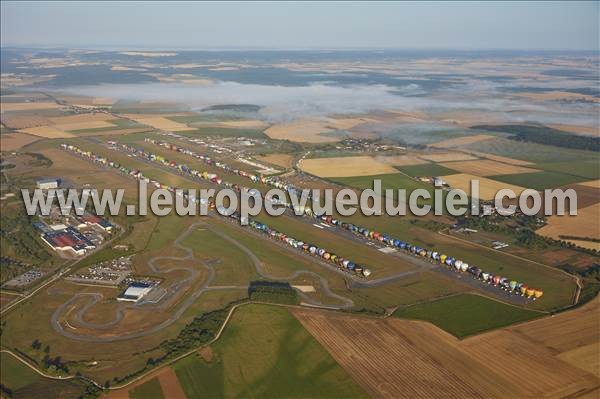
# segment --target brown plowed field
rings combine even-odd
[[[0,140],[0,151],[13,151],[18,150],[24,146],[36,141],[40,139],[35,136],[30,135],[21,133],[11,133],[9,134],[3,134]]]
[[[583,395],[598,388],[600,379],[584,369],[576,367],[576,363],[590,354],[578,355],[576,361],[563,361],[558,357],[562,352],[578,347],[593,350],[592,343],[598,341],[597,300],[595,304],[567,313],[514,327],[479,335],[461,341],[428,323],[394,318],[378,319],[337,314],[332,312],[294,309],[293,313],[303,325],[353,377],[364,389],[375,397],[392,398],[482,397],[491,398],[520,397],[558,397]]]
[[[167,367],[162,371],[157,376],[165,398],[181,399],[185,399],[186,396],[178,380],[176,375],[171,367]]]

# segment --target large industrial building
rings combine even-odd
[[[57,179],[52,178],[48,178],[46,179],[41,179],[36,182],[37,184],[37,188],[42,190],[55,189],[59,187],[59,180]]]
[[[67,227],[66,229],[57,231],[50,231],[42,234],[41,239],[56,251],[71,251],[77,255],[84,255],[89,250],[96,248],[96,246],[86,237],[80,232],[72,227]]]
[[[86,213],[82,216],[78,217],[78,221],[81,223],[78,227],[82,228],[88,226],[96,226],[100,228],[105,231],[110,232],[112,229],[112,224],[105,219],[93,214]]]
[[[140,282],[135,282],[130,284],[126,290],[116,299],[119,301],[125,301],[136,302],[143,298],[147,294],[152,290],[153,286],[149,284]]]

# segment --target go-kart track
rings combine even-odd
[[[84,316],[87,311],[103,299],[103,295],[99,293],[80,293],[75,295],[56,310],[51,319],[54,330],[66,337],[77,340],[92,342],[110,342],[141,337],[158,331],[167,327],[179,319],[188,307],[204,292],[213,290],[236,289],[247,289],[247,286],[209,286],[215,275],[214,267],[211,262],[202,262],[194,257],[192,249],[182,245],[181,241],[199,227],[207,229],[236,246],[248,256],[259,275],[266,279],[284,281],[290,281],[304,274],[317,277],[326,295],[338,299],[344,303],[340,308],[348,308],[354,305],[352,300],[331,292],[326,279],[316,273],[306,270],[296,271],[284,278],[271,275],[264,270],[261,261],[254,253],[237,241],[225,234],[212,228],[207,223],[199,222],[192,225],[175,240],[175,246],[185,251],[187,255],[180,257],[155,257],[149,260],[148,264],[152,271],[159,274],[168,273],[177,270],[184,270],[189,273],[189,277],[174,283],[166,289],[166,294],[156,303],[142,301],[138,303],[121,305],[116,311],[115,318],[109,322],[98,324],[85,321]],[[179,306],[172,316],[160,323],[148,329],[116,336],[95,336],[75,334],[76,329],[63,319],[73,303],[81,298],[88,298],[88,302],[75,313],[75,318],[82,327],[104,333],[118,325],[124,319],[124,310],[129,309],[138,309],[142,311],[151,311],[155,309],[168,307],[175,298],[179,290],[191,285],[199,272],[193,268],[173,266],[167,269],[158,269],[155,262],[164,260],[177,261],[193,260],[201,264],[208,270],[208,276],[201,286],[188,296]],[[298,292],[304,302],[313,306],[335,308],[314,300],[303,293]]]

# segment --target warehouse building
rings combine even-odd
[[[132,282],[128,287],[117,299],[118,301],[122,301],[137,302],[141,299],[152,290],[153,286],[149,284],[140,282]]]
[[[79,256],[84,255],[89,250],[96,248],[96,247],[90,240],[77,230],[71,227],[67,227],[66,229],[57,231],[52,231],[42,234],[41,239],[56,251],[70,251]]]
[[[82,228],[88,226],[96,226],[100,228],[105,231],[110,232],[112,229],[112,224],[106,220],[96,215],[90,214],[86,214],[77,218],[80,223],[79,228]]]
[[[54,189],[58,188],[59,184],[59,180],[54,178],[48,178],[46,179],[41,179],[36,182],[37,184],[37,188],[43,190]]]

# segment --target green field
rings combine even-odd
[[[156,377],[144,383],[129,391],[129,395],[130,399],[165,399],[158,379]]]
[[[219,341],[212,346],[214,357],[209,363],[196,355],[190,356],[176,363],[173,367],[188,398],[205,397],[211,398],[224,397],[260,397],[265,398],[288,397],[342,397],[346,398],[367,397],[362,390],[328,353],[302,326],[285,308],[263,305],[247,305],[239,308]]]
[[[0,382],[6,392],[10,392],[14,398],[65,398],[78,397],[83,393],[84,387],[81,383],[73,380],[65,381],[55,380],[42,377],[31,369],[8,353],[0,353]],[[2,398],[12,396],[6,396],[2,394]]]
[[[0,381],[2,385],[7,387],[14,391],[36,382],[42,378],[39,374],[36,373],[20,361],[16,359],[11,355],[7,353],[0,353],[0,364],[1,366]]]
[[[590,180],[600,179],[600,168],[598,164],[598,158],[593,160],[583,160],[575,162],[549,162],[537,164],[536,167],[549,171],[562,172],[567,172],[572,175],[584,177]]]
[[[562,148],[541,144],[517,141],[504,138],[494,138],[496,139],[485,140],[464,146],[462,149],[479,151],[492,154],[538,163],[545,163],[564,162],[568,165],[570,165],[569,161],[575,161],[579,162],[588,161],[597,163],[597,153],[590,151]],[[572,170],[569,168],[564,169],[557,169],[557,171]]]
[[[519,174],[501,175],[491,177],[495,180],[527,188],[531,188],[539,191],[563,186],[588,180],[587,178],[568,174],[549,171],[543,171],[539,172]]]
[[[415,177],[420,177],[425,176],[429,177],[438,176],[445,176],[457,173],[459,172],[435,163],[428,163],[424,164],[407,166],[399,166],[395,167],[395,168],[408,175]]]
[[[474,294],[460,294],[433,301],[398,309],[394,314],[395,317],[428,321],[442,329],[460,338],[493,329],[498,328],[539,317],[544,314],[539,312],[523,309],[508,305]]]
[[[182,115],[170,116],[166,117],[166,118],[175,122],[186,124],[190,123],[206,121],[209,119],[202,115],[197,114],[199,115]]]
[[[258,278],[257,274],[250,258],[240,249],[211,231],[204,229],[199,229],[188,236],[183,240],[182,245],[193,249],[194,253],[197,258],[212,262],[215,269],[215,276],[211,284],[214,285],[246,285],[252,280]]]

